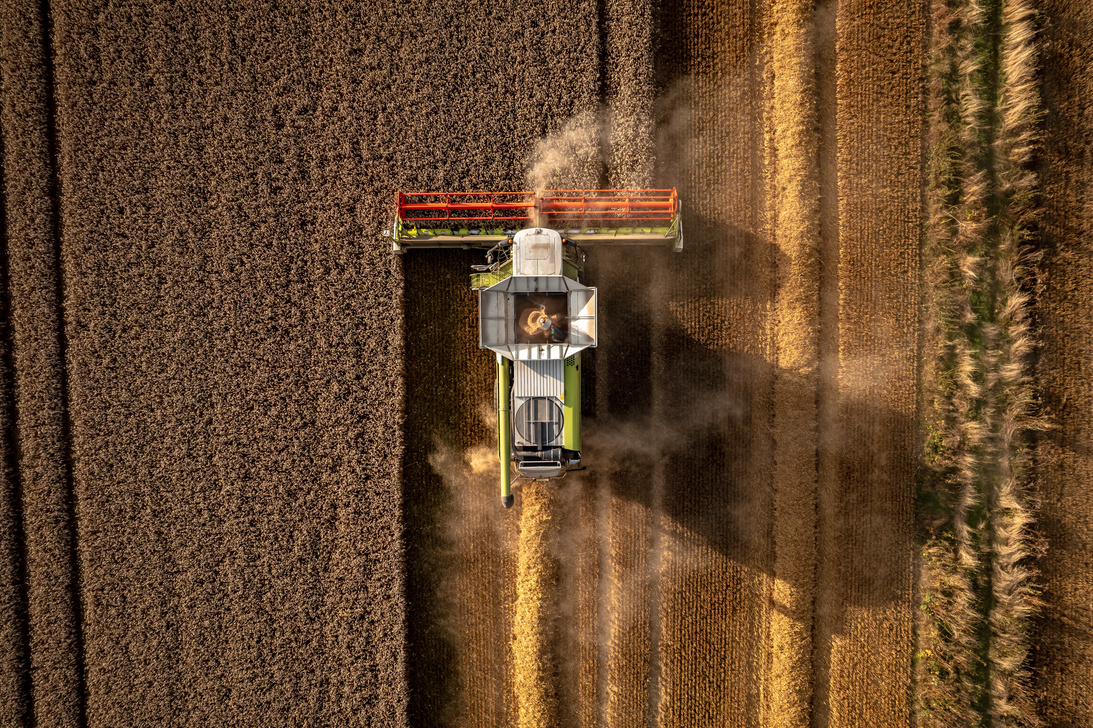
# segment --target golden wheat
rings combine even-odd
[[[819,190],[816,122],[818,113],[811,33],[811,3],[803,0],[777,0],[771,7],[772,36],[770,55],[773,85],[771,92],[772,183],[774,198],[773,238],[783,257],[779,264],[775,301],[777,362],[780,368],[774,384],[774,572],[770,631],[771,681],[765,724],[775,726],[807,726],[812,696],[812,611],[816,562],[816,467],[817,435],[816,406],[819,290],[818,237]]]
[[[991,577],[994,604],[990,615],[991,641],[988,656],[991,663],[991,718],[1000,726],[1034,725],[1038,722],[1028,684],[1028,622],[1034,608],[1028,541],[1032,517],[1025,492],[1028,464],[1023,445],[1025,432],[1039,424],[1033,414],[1033,400],[1028,358],[1035,346],[1028,315],[1030,297],[1026,291],[1030,260],[1024,241],[1033,213],[1031,205],[1037,177],[1029,168],[1034,144],[1039,104],[1035,80],[1033,10],[1025,0],[1009,0],[1003,4],[1003,30],[1000,52],[999,132],[994,146],[1001,211],[999,217],[997,318],[1002,340],[994,380],[1005,402],[997,414],[999,478],[989,514],[992,533],[991,546],[994,560]]]
[[[550,533],[553,523],[555,492],[551,483],[530,482],[523,488],[517,566],[515,614],[513,628],[513,680],[518,712],[517,725],[521,728],[542,728],[553,725],[556,715],[553,681],[555,671],[550,650],[552,617],[551,596],[554,592],[554,572],[549,546]]]
[[[1036,422],[1026,360],[1035,347],[1028,319],[1028,255],[1023,246],[1037,180],[1027,168],[1035,139],[1038,102],[1034,80],[1031,11],[1023,0],[1002,3],[997,101],[991,96],[992,62],[983,45],[996,29],[995,9],[970,0],[953,9],[951,3],[937,2],[931,93],[931,137],[936,153],[928,195],[927,251],[936,261],[927,271],[927,282],[935,284],[926,304],[927,344],[938,359],[927,368],[932,384],[932,411],[940,448],[927,463],[942,494],[949,481],[957,488],[951,502],[955,563],[944,558],[948,543],[933,537],[923,551],[920,575],[929,613],[920,623],[919,698],[929,724],[940,725],[957,715],[968,725],[988,720],[994,725],[1035,725],[1035,713],[1027,686],[1028,619],[1033,609],[1027,539],[1032,520],[1023,486],[1027,464],[1022,440]]]

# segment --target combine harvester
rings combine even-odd
[[[479,346],[495,352],[497,362],[496,403],[502,502],[506,508],[512,507],[512,463],[521,477],[539,480],[558,478],[581,466],[581,351],[597,346],[597,290],[581,283],[587,245],[657,245],[681,251],[683,243],[679,201],[673,190],[568,190],[502,193],[398,193],[394,229],[386,231],[397,254],[418,248],[486,249],[486,264],[472,266],[471,287],[479,292]]]

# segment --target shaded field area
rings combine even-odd
[[[537,495],[533,514],[524,512],[521,487],[511,515],[496,506],[496,467],[476,468],[480,455],[493,452],[492,357],[475,349],[474,296],[450,271],[465,275],[470,258],[415,250],[406,256],[408,404],[422,418],[408,417],[406,500],[411,549],[410,685],[415,725],[789,725],[906,725],[913,653],[912,524],[924,24],[923,12],[898,4],[868,6],[684,2],[659,8],[650,86],[623,93],[626,77],[602,87],[599,103],[614,113],[590,144],[594,176],[578,178],[678,187],[685,206],[685,252],[593,250],[587,279],[600,290],[601,344],[587,359],[586,473],[567,476],[547,508]],[[543,532],[543,518],[553,527],[534,543],[545,562],[529,597],[521,538]],[[648,129],[646,160],[616,154],[615,134]],[[565,124],[545,141],[583,151],[581,124]],[[879,43],[896,50],[879,66],[866,49]],[[621,111],[617,95],[656,94]],[[447,357],[429,357],[454,330]],[[602,48],[613,48],[608,22]],[[444,316],[439,333],[425,324]]]
[[[1044,295],[1038,312],[1042,339],[1042,355],[1037,374],[1052,429],[1041,436],[1037,456],[1041,532],[1047,541],[1046,555],[1040,560],[1045,608],[1034,644],[1039,710],[1049,726],[1093,725],[1093,707],[1087,697],[1093,689],[1093,528],[1093,325],[1088,314],[1093,306],[1093,221],[1089,191],[1093,173],[1093,113],[1088,102],[1093,80],[1087,70],[1093,59],[1087,38],[1093,27],[1093,8],[1082,2],[1051,1],[1043,4],[1043,102],[1046,111],[1041,171],[1043,186]]]
[[[915,589],[914,500],[918,429],[925,57],[931,17],[911,0],[560,0],[250,5],[214,14],[196,5],[0,1],[0,155],[3,187],[0,238],[0,725],[762,726],[904,726],[914,722]],[[677,187],[684,205],[685,250],[593,249],[585,281],[599,288],[600,346],[585,356],[585,465],[554,486],[518,484],[511,512],[498,503],[492,355],[477,348],[477,300],[467,277],[480,252],[416,250],[396,258],[384,237],[395,190],[523,189],[529,187]],[[1056,424],[1037,444],[1044,610],[1035,647],[1037,700],[1050,726],[1086,725],[1093,656],[1089,607],[1091,448],[1089,217],[1088,9],[1075,0],[1044,3],[1044,266],[1042,398]]]

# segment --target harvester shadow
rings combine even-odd
[[[816,529],[817,557],[836,560],[839,581],[824,585],[830,602],[845,606],[879,606],[907,598],[912,541],[913,465],[907,433],[914,431],[915,422],[871,393],[884,389],[884,359],[900,352],[876,352],[880,366],[865,367],[851,392],[819,377],[805,381],[806,376],[776,367],[766,323],[771,315],[774,271],[788,263],[774,246],[744,230],[690,213],[685,252],[665,259],[662,251],[608,252],[595,256],[590,283],[600,288],[601,343],[587,367],[597,389],[586,427],[587,466],[599,474],[589,484],[647,509],[658,509],[674,532],[686,534],[704,549],[773,578],[776,432],[788,419],[815,416],[816,442],[812,491],[792,495],[816,500],[815,518],[799,527]],[[816,387],[816,413],[774,412],[774,383]],[[836,554],[821,553],[825,544],[848,544]]]
[[[701,552],[717,555],[712,561],[696,561],[692,568],[716,571],[732,564],[773,577],[793,579],[792,575],[774,573],[775,427],[780,426],[771,409],[775,382],[801,376],[774,366],[767,324],[772,304],[772,272],[785,263],[773,246],[746,231],[690,215],[686,250],[678,255],[663,250],[603,249],[590,254],[589,283],[600,288],[600,343],[585,359],[585,460],[589,472],[570,476],[563,487],[584,489],[656,515]],[[405,257],[406,397],[403,467],[411,724],[459,724],[460,693],[467,691],[465,662],[471,625],[461,623],[450,592],[456,570],[485,561],[512,562],[503,539],[488,531],[468,530],[467,497],[458,488],[492,484],[488,478],[463,479],[456,487],[429,462],[439,442],[458,453],[490,445],[495,435],[475,410],[491,396],[494,358],[477,348],[476,300],[466,276],[479,254],[416,250]],[[827,581],[816,608],[831,610],[826,622],[837,634],[847,606],[881,606],[906,597],[912,538],[907,510],[911,505],[910,454],[897,449],[886,434],[913,432],[914,423],[865,391],[860,396],[821,389],[818,423],[823,423],[816,456],[824,471],[822,498],[818,519],[800,525],[818,530],[816,560],[831,559],[837,579]],[[517,509],[505,513],[493,489],[473,498],[493,518],[518,523],[521,493],[517,488]],[[507,658],[509,634],[500,634],[482,664],[502,666]],[[498,689],[487,710],[503,723],[509,694]],[[481,592],[489,599],[505,600],[505,584],[492,584]],[[490,567],[480,578],[505,580],[506,568]],[[823,553],[823,544],[844,544],[837,554]],[[474,534],[475,544],[456,544],[452,541]]]

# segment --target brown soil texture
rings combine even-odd
[[[1089,192],[1093,179],[1093,79],[1089,72],[1093,59],[1089,38],[1093,30],[1093,7],[1076,0],[1052,0],[1042,4],[1044,135],[1041,170],[1043,203],[1042,236],[1046,247],[1043,265],[1045,290],[1039,310],[1043,351],[1038,372],[1043,399],[1053,428],[1042,436],[1037,456],[1041,504],[1039,524],[1047,543],[1046,555],[1041,561],[1044,606],[1035,659],[1041,715],[1050,726],[1093,726],[1093,600],[1093,399],[1093,203]]]
[[[908,724],[913,646],[912,522],[919,261],[924,8],[899,0],[599,0],[251,4],[217,13],[196,4],[2,1],[0,262],[0,725],[896,726]],[[518,483],[514,510],[499,505],[492,415],[493,357],[477,348],[476,299],[467,279],[476,252],[415,251],[396,259],[382,236],[395,190],[522,189],[532,177],[570,186],[678,186],[684,205],[685,251],[594,249],[587,276],[600,290],[600,348],[586,357],[585,472],[572,474],[547,495]],[[1044,714],[1060,725],[1085,725],[1093,649],[1089,628],[1090,351],[1089,220],[1079,214],[1089,171],[1087,12],[1076,0],[1046,6],[1047,189],[1044,396],[1060,424],[1042,442],[1043,529],[1055,552],[1043,565],[1047,610],[1039,656]],[[531,169],[535,156],[560,147],[577,155],[561,169]]]

